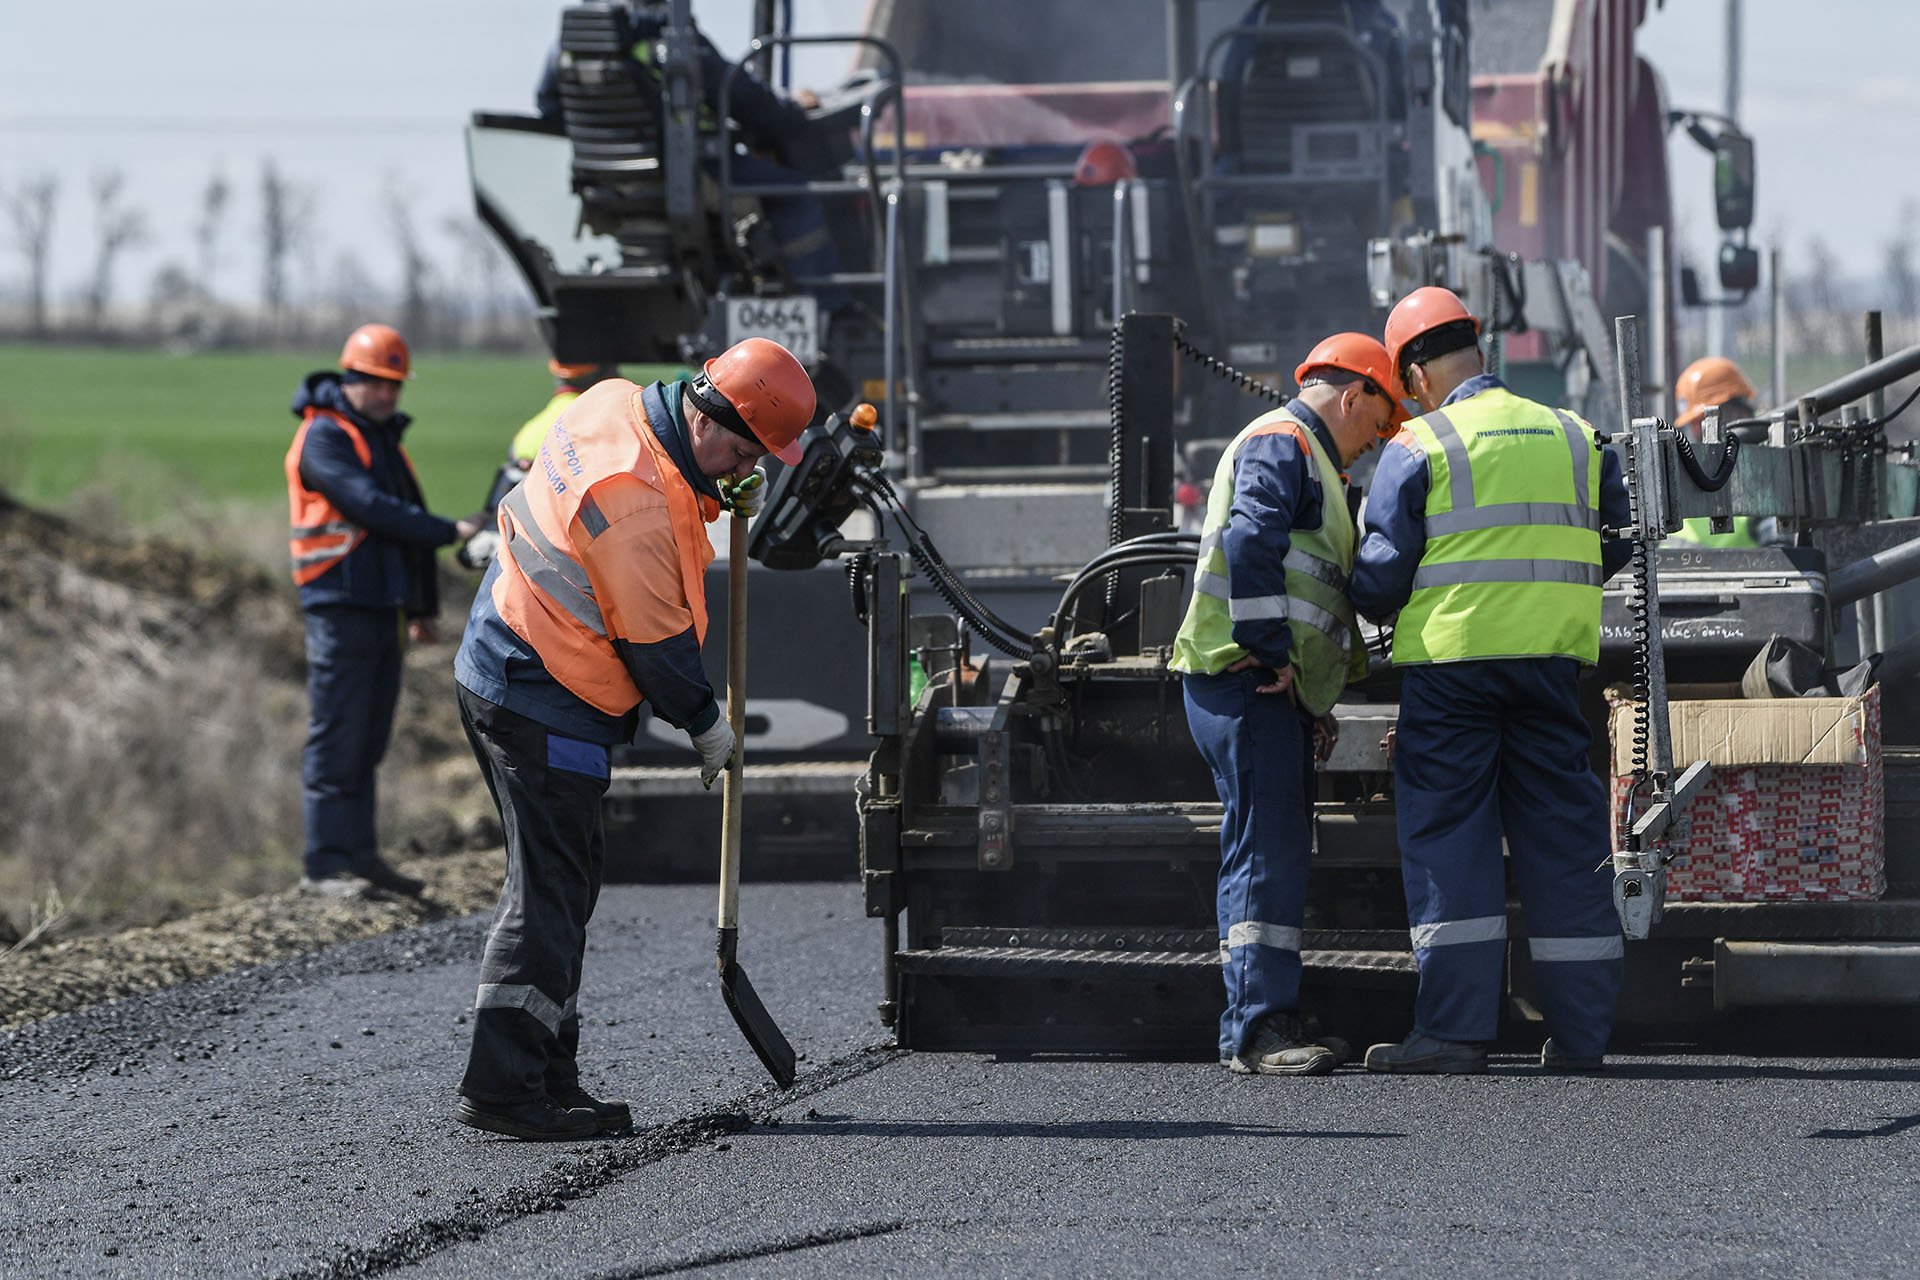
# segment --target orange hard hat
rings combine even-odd
[[[1703,417],[1707,409],[1737,398],[1751,400],[1758,396],[1757,389],[1733,360],[1720,356],[1708,356],[1695,361],[1682,372],[1675,384],[1676,402],[1685,402],[1686,408],[1675,421],[1675,426],[1688,426]]]
[[[559,381],[576,382],[600,379],[617,374],[617,365],[590,362],[586,363],[567,363],[551,358],[548,363],[549,372]]]
[[[731,429],[751,435],[785,464],[797,465],[803,453],[796,441],[812,420],[816,404],[816,391],[801,362],[786,348],[768,338],[747,338],[704,364],[703,374],[689,385],[687,393],[702,410]],[[724,409],[709,392],[724,398]]]
[[[1100,141],[1088,145],[1082,152],[1075,166],[1074,181],[1079,186],[1110,186],[1120,181],[1137,177],[1138,169],[1132,152],[1122,144],[1112,141]]]
[[[370,323],[360,327],[347,337],[339,359],[339,366],[343,369],[389,380],[411,380],[410,355],[407,344],[397,331],[384,324]]]
[[[1470,325],[1473,340],[1477,341],[1479,324],[1456,294],[1443,287],[1427,286],[1415,290],[1400,301],[1390,313],[1385,327],[1384,342],[1395,378],[1395,392],[1401,396],[1409,395],[1403,378],[1408,365],[1464,347],[1467,342],[1447,341],[1430,350],[1418,340],[1463,322]],[[1450,334],[1440,335],[1449,339],[1457,335]]]
[[[1359,332],[1343,332],[1323,339],[1297,368],[1294,375],[1296,383],[1304,386],[1312,370],[1327,368],[1340,369],[1367,379],[1371,389],[1389,400],[1393,407],[1393,413],[1383,434],[1389,434],[1410,416],[1394,392],[1395,379],[1386,349],[1379,341]]]

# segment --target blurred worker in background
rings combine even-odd
[[[618,365],[587,363],[570,364],[550,359],[547,366],[556,381],[552,398],[517,430],[508,447],[506,458],[497,471],[485,504],[486,526],[461,545],[457,558],[468,569],[485,571],[497,552],[499,538],[493,523],[498,504],[523,478],[544,436],[561,413],[588,388],[605,379],[618,376]]]
[[[1420,973],[1413,1031],[1403,1043],[1370,1048],[1368,1070],[1429,1073],[1481,1072],[1497,1025],[1507,930],[1503,835],[1526,916],[1533,972],[1549,1035],[1540,1060],[1550,1070],[1600,1070],[1622,972],[1623,946],[1611,899],[1607,797],[1589,762],[1590,731],[1576,701],[1582,667],[1597,663],[1602,582],[1628,559],[1627,541],[1601,543],[1600,526],[1628,523],[1627,499],[1617,460],[1575,414],[1522,399],[1483,369],[1477,322],[1449,290],[1426,286],[1405,297],[1392,311],[1384,335],[1401,390],[1424,410],[1390,442],[1377,466],[1352,579],[1352,600],[1363,615],[1381,622],[1398,612],[1391,654],[1404,679],[1393,750],[1397,820],[1413,946]]]
[[[471,537],[480,527],[478,515],[453,522],[430,512],[400,438],[412,419],[396,410],[404,382],[412,377],[408,347],[395,329],[368,323],[348,336],[336,371],[310,373],[294,396],[290,409],[301,422],[284,460],[290,507],[293,574],[306,620],[310,719],[302,766],[305,836],[303,890],[338,897],[359,896],[368,886],[418,895],[422,882],[395,871],[379,857],[375,828],[375,776],[390,735],[406,638],[431,643],[438,602],[434,548]]]
[[[777,343],[755,337],[726,350],[689,384],[603,380],[582,395],[548,430],[527,476],[499,506],[500,549],[477,594],[454,666],[462,720],[502,817],[508,871],[483,958],[471,1050],[457,1115],[464,1124],[520,1138],[578,1138],[631,1125],[627,1104],[593,1098],[580,1085],[578,999],[587,925],[598,897],[604,853],[601,801],[610,779],[610,748],[644,733],[639,718],[649,713],[688,733],[709,786],[725,767],[737,745],[703,669],[700,652],[707,625],[704,574],[714,555],[705,526],[727,508],[748,519],[764,497],[764,474],[754,465],[768,451],[792,464],[815,407],[815,392],[798,360]]]
[[[1723,436],[1729,424],[1759,416],[1754,400],[1759,392],[1735,362],[1722,356],[1709,356],[1694,361],[1681,374],[1675,385],[1675,405],[1681,409],[1673,424],[1687,433],[1696,444],[1700,439],[1700,423],[1710,408],[1719,407]],[[1735,516],[1727,533],[1714,533],[1710,517],[1692,517],[1685,520],[1682,529],[1670,536],[1669,542],[1720,547],[1751,548],[1762,544],[1763,521],[1747,516]],[[1740,432],[1743,442],[1764,438],[1764,427],[1757,432],[1750,428]]]
[[[1246,426],[1221,455],[1207,502],[1193,596],[1176,640],[1172,668],[1182,673],[1189,724],[1224,805],[1217,903],[1228,1004],[1220,1025],[1220,1059],[1237,1073],[1305,1075],[1328,1073],[1344,1055],[1344,1044],[1314,1037],[1299,1011],[1301,929],[1312,844],[1311,819],[1315,764],[1331,750],[1338,730],[1331,711],[1342,688],[1366,671],[1366,656],[1345,591],[1356,539],[1342,469],[1403,421],[1406,414],[1390,393],[1391,367],[1382,344],[1364,335],[1344,332],[1322,341],[1298,368],[1299,396]]]
[[[555,381],[552,398],[517,431],[508,449],[508,459],[524,470],[529,467],[547,431],[563,410],[588,389],[599,382],[620,375],[616,364],[584,363],[564,363],[556,359],[549,359],[548,368]]]

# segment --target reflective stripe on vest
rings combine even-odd
[[[1393,656],[1397,664],[1511,657],[1570,656],[1591,664],[1597,660],[1601,584],[1597,446],[1590,429],[1569,413],[1526,400],[1503,388],[1493,388],[1409,422],[1404,430],[1427,458],[1430,481],[1424,513],[1427,542],[1412,582],[1412,595],[1396,621]]]
[[[1328,711],[1347,681],[1364,672],[1365,654],[1359,645],[1352,606],[1345,593],[1354,550],[1354,532],[1343,497],[1343,479],[1311,431],[1281,410],[1257,418],[1235,438],[1218,463],[1199,548],[1194,591],[1175,646],[1172,669],[1192,673],[1218,673],[1247,654],[1231,637],[1234,622],[1258,619],[1287,620],[1293,640],[1289,659],[1296,669],[1299,700],[1315,715]],[[1312,459],[1321,490],[1323,517],[1319,528],[1289,530],[1289,549],[1283,561],[1285,595],[1234,598],[1230,586],[1224,534],[1231,517],[1237,454],[1249,439],[1276,432],[1293,435]]]
[[[598,636],[606,636],[605,624],[584,566],[554,545],[542,531],[529,506],[524,484],[515,487],[501,503],[503,539],[520,571],[572,617]]]
[[[576,696],[608,715],[625,715],[642,699],[614,644],[622,639],[644,644],[659,637],[619,633],[608,621],[582,552],[613,527],[591,490],[601,481],[625,473],[664,497],[664,506],[640,510],[630,518],[667,521],[673,535],[679,581],[658,594],[683,599],[696,639],[705,640],[705,571],[714,554],[704,524],[719,513],[717,504],[695,493],[653,430],[653,420],[671,421],[664,402],[653,387],[643,391],[625,379],[608,379],[581,395],[545,436],[527,478],[501,502],[502,570],[493,587],[493,602],[508,626],[534,649],[551,675]],[[657,620],[623,619],[630,630]]]
[[[315,420],[323,418],[337,425],[346,434],[362,466],[372,469],[372,450],[358,426],[344,416],[311,407],[304,414],[283,463],[288,488],[290,520],[289,547],[293,579],[299,586],[311,583],[347,557],[367,537],[366,531],[349,522],[327,496],[307,487],[298,470],[307,436]],[[411,465],[402,450],[402,458],[411,471]]]

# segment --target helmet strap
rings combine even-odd
[[[763,448],[763,444],[746,423],[735,406],[715,389],[705,374],[701,374],[685,387],[683,395],[706,416],[736,434]]]

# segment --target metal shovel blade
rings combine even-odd
[[[718,943],[719,969],[724,1001],[742,1033],[774,1080],[783,1090],[792,1086],[796,1072],[795,1051],[756,993],[745,971],[735,960],[736,930],[722,929]]]

